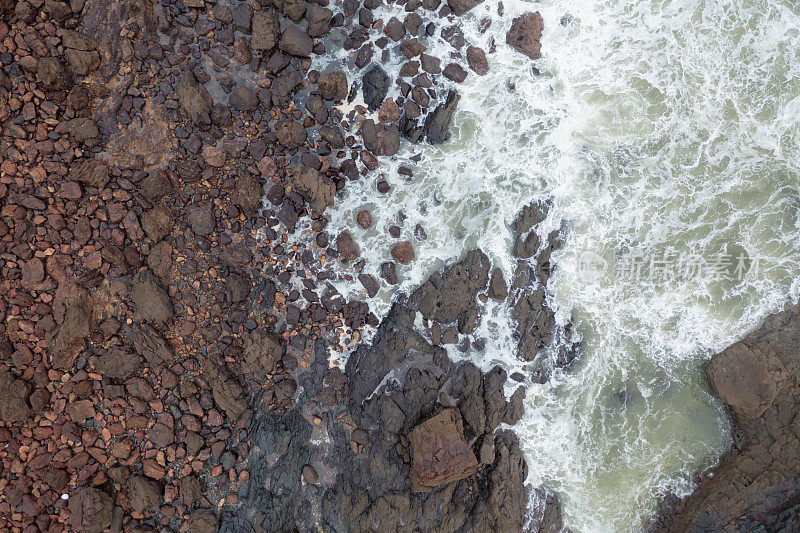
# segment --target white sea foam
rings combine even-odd
[[[800,198],[798,132],[800,108],[800,6],[773,0],[664,0],[638,1],[554,0],[542,3],[505,0],[505,16],[498,16],[498,2],[488,0],[460,20],[468,41],[488,51],[492,38],[497,45],[487,77],[469,76],[452,127],[452,141],[440,146],[405,146],[399,156],[382,162],[381,170],[393,188],[386,196],[375,193],[375,176],[350,183],[332,211],[331,228],[348,228],[359,241],[369,272],[375,273],[393,245],[386,229],[404,215],[403,237],[414,242],[418,260],[398,270],[402,283],[382,289],[372,306],[381,317],[398,291],[410,291],[436,269],[474,247],[481,247],[509,277],[514,268],[509,225],[522,206],[535,199],[553,198],[553,209],[539,231],[543,236],[566,221],[567,243],[554,257],[556,269],[548,287],[548,301],[562,324],[572,320],[583,343],[582,364],[568,373],[556,372],[547,385],[529,385],[525,416],[517,426],[529,464],[529,482],[556,491],[562,500],[566,524],[577,531],[626,531],[640,529],[667,491],[690,492],[691,473],[712,466],[730,441],[722,405],[707,392],[701,363],[750,330],[767,314],[798,298]],[[630,250],[659,255],[695,251],[707,257],[727,247],[761,258],[760,272],[743,280],[678,279],[667,281],[627,280],[613,272],[595,284],[583,283],[575,267],[580,252],[589,249],[613,263]],[[520,371],[507,304],[489,303],[475,336],[488,339],[485,351],[466,354],[486,370],[495,364]],[[513,16],[535,9],[543,13],[545,28],[538,76],[531,61],[504,45]],[[357,211],[370,209],[376,224],[366,232],[355,224]],[[412,232],[418,223],[428,232],[426,241],[415,242]],[[409,181],[395,171],[403,163],[415,169]],[[480,34],[477,23],[486,16],[493,20],[488,32]],[[446,59],[452,50],[441,41],[435,54]],[[339,283],[340,290],[359,290],[356,284]],[[423,155],[419,165],[408,161],[414,152]]]

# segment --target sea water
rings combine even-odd
[[[539,3],[504,0],[502,17],[498,1],[487,0],[459,20],[468,41],[489,51],[490,74],[470,77],[457,87],[462,95],[448,142],[437,146],[405,144],[396,158],[382,158],[380,170],[392,187],[386,195],[375,192],[376,173],[349,185],[332,210],[331,232],[349,228],[367,259],[366,271],[375,274],[394,243],[386,228],[397,223],[416,249],[416,261],[398,268],[400,285],[384,287],[370,305],[381,316],[399,292],[414,290],[433,270],[479,246],[510,279],[513,269],[511,222],[523,206],[538,198],[553,201],[549,216],[537,231],[543,235],[564,226],[565,245],[553,258],[554,271],[547,286],[547,301],[561,324],[573,322],[574,340],[581,340],[581,362],[567,371],[556,371],[546,385],[527,383],[526,414],[516,426],[528,462],[530,484],[554,491],[562,501],[565,524],[576,531],[637,531],[654,515],[664,494],[691,492],[694,473],[712,467],[730,443],[729,421],[703,375],[708,357],[753,330],[766,315],[798,299],[800,197],[798,131],[800,110],[800,5],[787,1],[747,0],[552,0]],[[453,357],[469,357],[485,370],[499,363],[510,371],[521,370],[508,303],[488,302],[474,337],[488,340],[484,351],[452,352]],[[544,18],[543,57],[535,62],[507,47],[504,37],[516,15],[538,10]],[[360,209],[369,209],[376,223],[366,231],[354,220]],[[453,50],[440,38],[433,52],[445,59]],[[400,164],[414,169],[411,179],[396,174]],[[426,230],[425,241],[413,237],[417,224]],[[480,20],[493,21],[485,34],[479,31]],[[340,284],[341,290],[358,291],[357,284]],[[386,19],[393,14],[391,5],[383,10]]]

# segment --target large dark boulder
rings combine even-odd
[[[390,81],[389,77],[380,66],[376,65],[369,69],[365,74],[362,80],[362,91],[364,100],[370,111],[377,111],[383,103],[388,91]]]

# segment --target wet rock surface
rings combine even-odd
[[[662,504],[662,515],[652,523],[650,529],[656,531],[793,531],[800,527],[798,520],[800,485],[800,448],[797,444],[800,437],[796,421],[800,413],[800,365],[796,356],[797,347],[800,340],[800,308],[795,306],[767,318],[762,326],[746,338],[712,357],[708,367],[708,374],[712,387],[729,407],[734,422],[732,448],[722,456],[719,465],[712,470],[713,476],[703,475],[695,492],[683,500],[668,497]]]

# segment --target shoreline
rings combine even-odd
[[[48,531],[154,530],[237,531],[273,526],[358,530],[385,525],[453,529],[477,522],[506,530],[559,531],[562,527],[558,499],[525,483],[525,461],[513,430],[495,429],[522,416],[523,386],[507,400],[502,386],[525,378],[451,361],[442,345],[463,343],[488,299],[511,302],[521,335],[517,353],[541,384],[553,369],[535,356],[553,338],[556,324],[540,295],[549,275],[549,255],[560,245],[557,231],[543,244],[531,230],[548,207],[531,203],[515,221],[517,272],[501,272],[477,249],[451,262],[408,295],[398,295],[388,316],[379,321],[363,300],[397,281],[396,264],[415,261],[414,237],[403,241],[400,226],[387,229],[392,248],[377,277],[365,273],[358,244],[347,231],[329,233],[325,211],[351,180],[375,179],[375,194],[385,194],[394,178],[381,175],[380,157],[396,154],[401,141],[443,143],[458,100],[457,85],[468,76],[491,75],[491,54],[466,42],[457,19],[481,2],[471,0],[397,2],[397,17],[384,26],[372,17],[381,2],[301,2],[188,0],[153,4],[144,0],[28,0],[14,4],[0,1],[0,121],[4,126],[0,147],[0,288],[0,462],[0,527]],[[737,443],[690,496],[677,504],[668,498],[649,528],[662,531],[729,526],[797,526],[800,496],[796,425],[800,369],[788,359],[800,322],[796,308],[770,318],[760,329],[714,358],[752,341],[762,346],[757,364],[773,387],[737,423]],[[539,58],[542,18],[532,10],[515,20],[505,44],[531,59]],[[311,70],[312,60],[339,46],[349,54],[350,79],[339,67]],[[342,272],[360,281],[365,294],[348,300],[328,282]],[[439,32],[452,48],[451,57],[433,57],[424,42]],[[774,471],[754,466],[764,456],[781,463],[779,484],[767,479]],[[581,355],[579,345],[560,352],[556,366],[567,367]],[[356,348],[344,366],[331,365],[331,354]],[[397,79],[380,65],[403,61]],[[363,327],[378,328],[370,345],[362,340]],[[293,238],[301,227],[309,230],[307,242]],[[357,224],[370,225],[371,214],[366,210]],[[735,363],[749,369],[747,354]],[[442,466],[431,458],[447,452]]]

